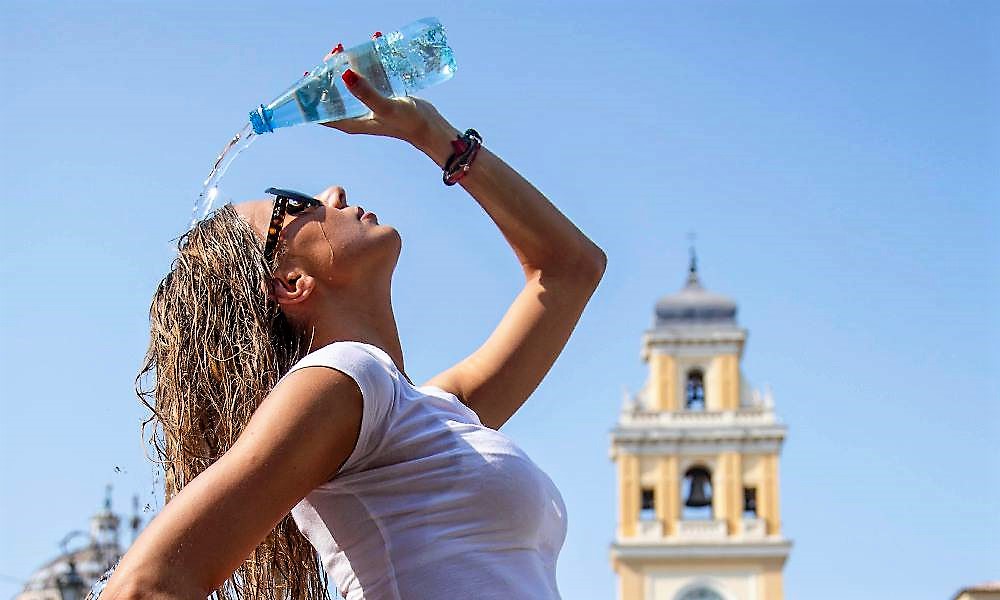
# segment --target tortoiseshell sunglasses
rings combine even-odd
[[[264,250],[264,256],[267,263],[271,265],[279,234],[283,225],[285,214],[296,215],[302,212],[309,207],[323,205],[320,201],[306,194],[290,190],[270,187],[264,193],[275,195],[272,213]]]

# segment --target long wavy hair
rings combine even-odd
[[[224,454],[236,441],[254,412],[281,377],[305,354],[311,341],[283,315],[270,291],[269,279],[281,258],[280,253],[270,265],[264,260],[261,237],[228,203],[178,238],[178,255],[154,293],[150,309],[150,340],[144,363],[136,379],[136,393],[152,414],[141,424],[144,439],[151,424],[148,438],[164,471],[165,502],[169,502],[182,488]],[[287,514],[212,597],[245,600],[289,600],[329,598],[326,574],[317,553]]]

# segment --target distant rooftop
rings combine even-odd
[[[107,486],[104,507],[90,518],[90,531],[75,531],[68,533],[60,545],[63,553],[47,561],[30,576],[21,591],[13,600],[49,600],[62,597],[83,597],[80,592],[84,593],[120,558],[124,550],[119,542],[119,534],[122,518],[111,510],[111,486]],[[138,510],[138,496],[133,496],[134,513],[129,522],[134,540],[142,523]],[[86,538],[85,546],[70,551],[67,546],[70,541],[80,538]],[[69,595],[63,594],[61,588]]]
[[[994,580],[963,588],[958,591],[952,599],[956,600],[964,594],[990,593],[992,598],[992,593],[1000,594],[1000,580]]]
[[[703,324],[736,324],[737,305],[735,301],[725,296],[707,291],[701,283],[698,275],[696,257],[692,248],[688,275],[685,286],[678,292],[664,296],[657,303],[655,309],[655,326]]]

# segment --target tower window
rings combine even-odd
[[[758,518],[757,508],[756,487],[744,487],[744,507],[743,514],[744,518]]]
[[[696,466],[687,470],[682,481],[683,515],[684,520],[706,520],[712,518],[712,485],[710,472],[705,467]]]
[[[655,501],[655,497],[654,490],[650,488],[641,488],[640,520],[656,520]]]
[[[705,410],[704,373],[699,369],[693,369],[687,373],[686,394],[686,410]]]

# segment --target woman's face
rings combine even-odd
[[[383,273],[391,275],[401,248],[401,239],[397,230],[391,226],[379,224],[376,216],[372,214],[362,217],[365,211],[361,206],[349,206],[344,188],[332,185],[317,196],[323,206],[310,207],[296,215],[286,215],[279,237],[278,252],[280,256],[278,277],[299,270],[321,281],[336,285],[349,285],[360,277]],[[249,221],[259,236],[263,244],[273,208],[273,198],[242,203],[235,206],[237,212]]]

